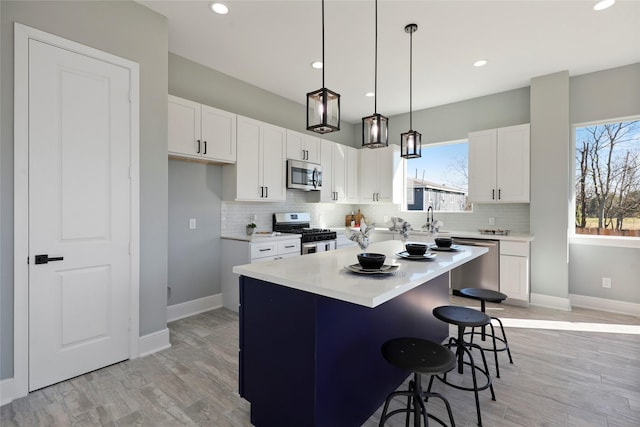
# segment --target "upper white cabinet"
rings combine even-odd
[[[323,174],[323,181],[320,196],[320,202],[356,203],[358,198],[357,187],[358,153],[356,149],[351,147],[325,140],[321,140],[321,162]]]
[[[289,130],[286,131],[287,159],[291,159],[303,161],[307,161],[313,163],[320,164],[320,150],[321,142],[320,138]]]
[[[530,170],[530,124],[520,125],[469,133],[468,137],[469,145],[469,201],[474,202],[517,202],[528,203],[530,199],[529,194]]]
[[[398,204],[402,203],[402,192],[404,187],[402,182],[403,174],[400,155],[400,147],[391,143],[388,147],[372,149],[364,148],[359,150],[360,164],[359,168],[360,182],[359,190],[361,199],[363,203],[370,203],[381,202]]]
[[[181,98],[169,95],[168,102],[168,153],[172,156],[215,162],[232,163],[236,161],[236,114],[231,113]]]
[[[284,201],[286,197],[286,129],[242,116],[237,117],[237,160],[235,165],[224,165],[224,180],[223,195],[226,200],[249,201]]]

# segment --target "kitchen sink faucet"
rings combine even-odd
[[[422,226],[423,231],[427,231],[433,234],[436,229],[433,213],[433,209],[430,205],[427,210],[427,218],[426,222],[427,223]]]

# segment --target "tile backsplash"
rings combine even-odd
[[[383,204],[368,204],[354,205],[323,203],[317,203],[319,196],[316,192],[306,192],[294,190],[287,190],[287,200],[283,202],[264,203],[236,202],[223,201],[221,208],[221,235],[245,234],[245,225],[255,216],[258,231],[272,231],[272,213],[283,212],[309,212],[311,216],[312,226],[324,228],[331,227],[343,227],[346,215],[359,208],[364,217],[382,227],[388,217],[397,216],[406,220],[417,230],[426,222],[426,212],[402,212],[399,205]],[[435,219],[444,222],[442,230],[473,231],[482,228],[498,228],[507,229],[520,233],[529,233],[529,204],[475,204],[473,212],[459,213],[434,213]],[[495,225],[489,225],[489,218],[495,218]]]

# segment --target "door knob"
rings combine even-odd
[[[43,254],[39,255],[35,255],[35,264],[46,264],[51,261],[61,261],[65,258],[61,257],[49,257],[48,254]]]

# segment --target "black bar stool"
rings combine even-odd
[[[430,375],[445,374],[456,366],[456,358],[450,350],[439,344],[424,339],[403,337],[390,340],[384,343],[381,350],[384,358],[391,364],[399,368],[413,372],[414,376],[409,385],[409,389],[405,391],[397,391],[390,393],[386,399],[379,426],[382,427],[389,418],[398,413],[406,412],[406,426],[409,427],[410,413],[414,413],[414,427],[419,427],[423,418],[425,427],[428,426],[428,417],[446,427],[443,421],[427,412],[424,402],[432,396],[441,399],[445,404],[452,427],[456,426],[449,403],[443,395],[427,391],[423,391],[421,383],[421,374]],[[406,408],[395,410],[387,414],[389,404],[395,396],[404,396],[408,397]]]
[[[441,306],[433,309],[433,313],[436,318],[450,324],[457,325],[457,337],[450,337],[446,346],[447,348],[456,347],[456,355],[459,375],[464,373],[464,365],[470,366],[473,383],[473,387],[467,387],[458,385],[447,381],[446,377],[446,373],[441,377],[437,375],[432,376],[427,391],[430,391],[434,376],[445,384],[458,389],[474,392],[478,421],[478,425],[482,427],[481,413],[478,392],[489,388],[491,392],[492,400],[496,400],[491,377],[489,373],[487,362],[482,347],[473,343],[464,341],[464,333],[465,327],[478,327],[485,326],[491,322],[490,318],[486,314],[476,310],[464,307],[456,306]],[[484,369],[475,364],[470,348],[475,348],[479,350],[482,358]],[[476,373],[481,373],[484,379],[483,384],[479,385]],[[468,362],[464,360],[465,353],[468,357]]]
[[[498,352],[507,351],[510,363],[513,364],[513,362],[502,321],[496,317],[489,317],[493,320],[496,320],[500,327],[502,338],[496,336],[493,324],[489,323],[491,330],[490,336],[493,342],[493,347],[483,347],[483,350],[494,352],[496,371],[496,377],[500,378],[499,364],[498,359]],[[459,291],[461,295],[473,299],[480,300],[481,304],[481,311],[486,314],[486,302],[500,303],[508,298],[504,293],[488,289],[472,288],[464,288]],[[484,325],[481,331],[481,340],[486,341],[486,334]],[[476,332],[474,327],[472,331],[467,333],[471,335],[471,341],[472,343]],[[502,346],[498,349],[496,341],[502,342]]]

